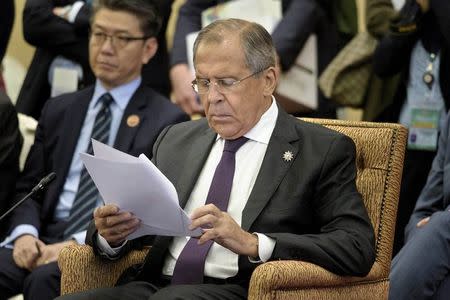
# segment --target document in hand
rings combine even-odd
[[[188,229],[191,220],[179,205],[178,196],[174,186],[143,153],[138,157],[134,157],[92,139],[94,155],[82,153],[81,158],[88,172],[92,178],[106,204],[116,204],[121,210],[131,212],[141,220],[141,227],[127,238],[132,239],[145,235],[188,236],[198,236],[202,234],[200,228],[193,231]]]

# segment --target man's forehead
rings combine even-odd
[[[115,32],[128,32],[138,30],[140,30],[139,23],[136,17],[131,13],[126,11],[120,10],[112,10],[105,8],[100,8],[96,14],[93,19],[92,26],[94,28],[98,28]]]

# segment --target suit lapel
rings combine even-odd
[[[188,162],[188,167],[185,167],[181,174],[180,179],[176,187],[179,195],[180,205],[182,207],[184,207],[195,184],[207,158],[214,142],[217,134],[208,128],[202,134],[192,141],[192,146],[190,151],[186,157],[186,162]]]
[[[145,115],[143,112],[147,105],[146,94],[142,85],[135,91],[124,112],[116,137],[113,147],[124,152],[128,152],[130,150],[135,137],[140,127],[140,123],[142,125],[145,119]],[[128,119],[132,118],[136,119],[137,116],[139,122],[136,126],[132,126],[128,125]]]
[[[256,181],[246,205],[243,211],[242,220],[242,228],[248,231],[255,220],[269,201],[289,169],[298,154],[300,146],[299,143],[291,143],[299,140],[299,136],[295,128],[295,124],[290,117],[280,108],[276,124],[270,140]],[[292,155],[292,160],[284,159],[285,154],[289,155],[290,152]]]

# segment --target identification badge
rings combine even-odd
[[[55,97],[64,93],[68,93],[76,91],[78,88],[78,73],[76,69],[63,67],[55,67],[54,69],[53,80],[51,86],[51,97]]]
[[[425,108],[413,107],[411,110],[411,121],[409,129],[408,140],[408,149],[421,150],[431,151],[435,151],[437,147],[438,133],[438,129],[439,121],[441,113],[441,109],[433,108]]]

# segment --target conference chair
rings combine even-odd
[[[303,119],[310,122],[317,123],[347,135],[352,138],[356,145],[357,187],[362,196],[375,231],[376,260],[368,275],[363,277],[349,277],[336,275],[314,264],[302,261],[271,261],[258,266],[252,274],[249,290],[249,299],[319,299],[323,300],[334,299],[387,299],[389,284],[389,276],[397,210],[407,132],[406,128],[398,124],[319,119]],[[58,260],[62,274],[61,281],[61,293],[65,294],[100,287],[113,286],[121,272],[130,265],[142,262],[149,248],[132,252],[127,256],[115,262],[105,262],[94,256],[91,247],[76,245],[63,249]]]

